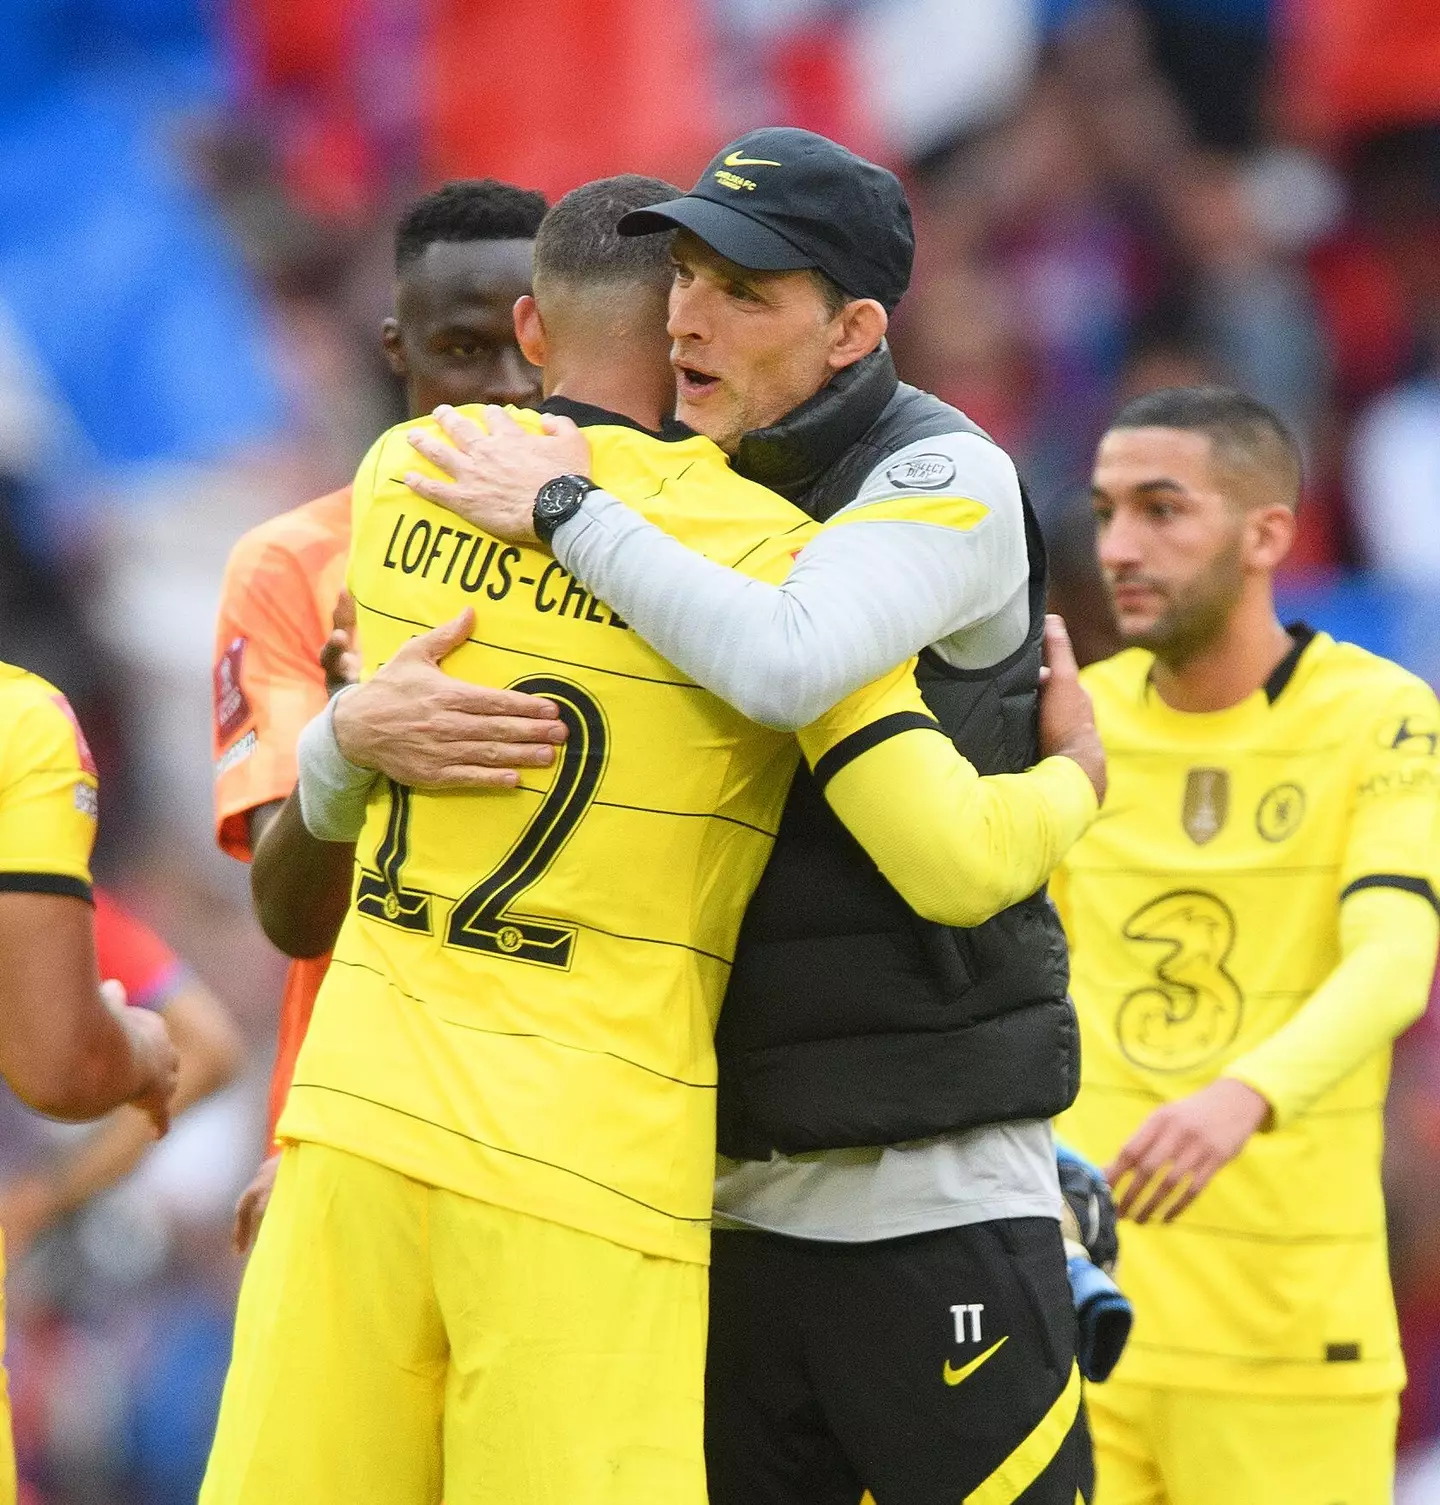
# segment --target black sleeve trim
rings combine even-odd
[[[68,875],[38,872],[0,872],[0,892],[15,892],[58,895],[78,898],[87,903],[93,903],[92,887],[88,882]]]
[[[1342,901],[1357,891],[1374,888],[1396,889],[1414,894],[1424,899],[1440,914],[1440,900],[1430,882],[1424,878],[1392,874],[1373,874],[1356,879],[1343,890],[1340,897]]]
[[[886,740],[910,730],[921,729],[933,731],[945,735],[942,727],[934,718],[917,712],[896,712],[871,722],[845,737],[822,756],[813,767],[814,778],[822,790],[837,773],[855,759]]]

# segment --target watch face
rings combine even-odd
[[[575,476],[561,476],[552,480],[542,487],[537,497],[537,507],[550,514],[570,508],[583,499],[584,489]]]
[[[533,514],[536,531],[542,542],[548,542],[557,527],[575,514],[588,492],[594,488],[594,483],[583,477],[572,475],[564,475],[547,482],[537,494]]]

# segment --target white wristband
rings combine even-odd
[[[338,700],[356,686],[348,686],[337,693],[326,706],[302,731],[297,746],[299,775],[298,788],[302,819],[313,837],[328,842],[354,842],[363,828],[370,793],[380,774],[352,763],[340,751],[333,724],[334,708]]]

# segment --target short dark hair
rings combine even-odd
[[[682,190],[657,178],[624,174],[587,183],[565,195],[548,212],[536,237],[534,269],[537,282],[547,279],[574,285],[651,281],[667,285],[672,274],[669,234],[621,237],[615,228],[624,214],[677,198]]]
[[[833,319],[852,299],[851,295],[839,286],[828,274],[817,267],[811,267],[809,272],[823,300],[827,319]]]
[[[451,181],[415,201],[400,219],[395,234],[395,264],[398,273],[419,258],[430,245],[441,242],[471,242],[534,238],[548,209],[544,194],[492,179]]]
[[[1271,470],[1290,492],[1289,506],[1298,505],[1303,469],[1302,456],[1296,439],[1272,408],[1234,389],[1218,385],[1161,389],[1141,395],[1126,403],[1111,421],[1110,430],[1159,427],[1207,434],[1221,458]]]

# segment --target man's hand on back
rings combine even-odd
[[[405,474],[405,484],[420,496],[444,506],[491,535],[510,542],[536,544],[532,514],[537,493],[549,481],[566,474],[590,475],[590,448],[584,433],[568,418],[542,415],[543,434],[535,434],[522,429],[497,405],[484,408],[488,432],[449,406],[440,406],[433,415],[452,443],[447,445],[424,431],[414,430],[407,436],[413,448],[453,480],[445,483],[412,471]]]
[[[528,695],[473,685],[443,672],[439,662],[466,640],[474,624],[474,613],[468,608],[455,619],[407,642],[371,680],[341,695],[334,705],[334,732],[341,751],[353,764],[378,770],[401,784],[414,787],[514,787],[520,769],[550,766],[568,733],[553,702]]]
[[[1103,803],[1107,786],[1105,755],[1096,726],[1091,698],[1079,681],[1077,661],[1062,618],[1053,614],[1046,617],[1042,679],[1039,702],[1039,743],[1042,756],[1066,756],[1077,762],[1092,782],[1098,800]]]

